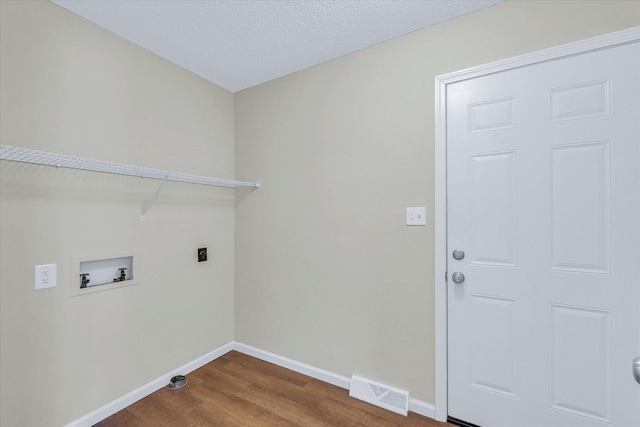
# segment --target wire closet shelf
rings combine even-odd
[[[248,182],[194,175],[157,169],[103,161],[87,158],[30,149],[6,145],[0,145],[0,160],[5,160],[26,163],[52,166],[106,173],[156,179],[163,181],[141,214],[141,219],[144,220],[144,215],[166,181],[170,181],[202,185],[232,188],[247,187],[260,188],[260,182]]]

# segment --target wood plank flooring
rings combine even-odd
[[[166,387],[141,400],[97,424],[98,427],[124,426],[130,427],[143,426],[173,427],[178,426],[294,426],[298,427],[309,426],[357,426],[368,427],[385,426],[448,427],[453,425],[443,423],[412,413],[405,417],[349,397],[346,390],[237,352],[233,351],[187,375],[189,384],[182,389],[171,390]]]

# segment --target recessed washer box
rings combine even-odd
[[[138,284],[137,273],[137,256],[132,252],[100,254],[84,256],[76,256],[72,257],[72,276],[71,280],[72,286],[72,296],[76,296],[129,286]]]

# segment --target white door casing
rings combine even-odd
[[[631,377],[631,361],[640,354],[640,194],[640,125],[640,43],[628,44],[640,38],[640,31],[636,29],[439,78],[439,142],[436,155],[446,159],[447,170],[437,170],[438,203],[446,196],[447,212],[437,211],[437,273],[460,271],[467,277],[463,284],[443,283],[442,277],[436,277],[437,364],[436,369],[436,418],[442,420],[448,415],[485,426],[516,425],[640,425],[640,386]],[[450,253],[457,247],[466,251],[465,260],[454,260]],[[444,134],[443,112],[447,120]]]

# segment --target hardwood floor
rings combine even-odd
[[[281,426],[360,426],[365,427],[388,426],[442,427],[453,426],[412,413],[405,417],[349,397],[346,390],[237,352],[233,351],[187,375],[188,385],[181,389],[171,390],[166,387],[141,400],[97,424],[98,427],[123,426]]]

